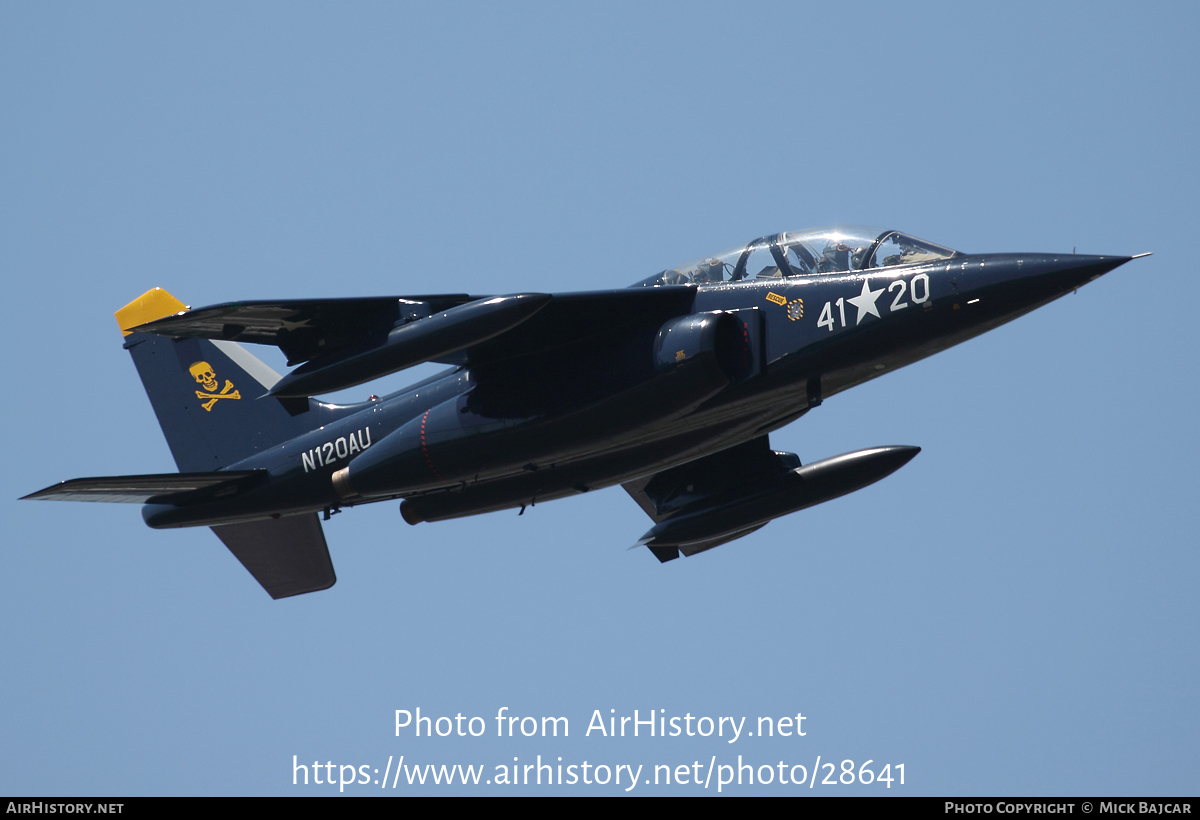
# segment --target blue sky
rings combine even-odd
[[[0,609],[0,794],[329,794],[329,786],[293,787],[292,759],[379,768],[403,753],[408,764],[523,764],[561,756],[565,764],[717,764],[835,761],[905,764],[907,794],[1196,794],[1197,704],[1196,364],[1198,128],[1195,5],[767,4],[19,4],[0,6],[0,252],[4,286],[4,541]],[[886,224],[965,251],[1155,252],[1044,309],[954,349],[836,397],[771,438],[806,461],[878,444],[919,444],[922,455],[889,479],[703,555],[661,566],[645,550],[626,551],[650,523],[619,488],[514,512],[410,528],[390,503],[354,509],[325,525],[339,583],[327,592],[273,603],[208,530],[149,531],[133,506],[19,502],[17,497],[64,478],[175,469],[111,314],[147,288],[161,285],[192,306],[239,299],[457,292],[565,291],[624,286],[671,265],[771,232],[834,223]],[[592,712],[632,712],[724,716],[805,715],[805,738],[585,738]],[[483,738],[395,738],[395,709],[488,718]],[[516,716],[568,716],[570,738],[495,738],[498,708]],[[423,369],[350,394],[396,389]],[[876,786],[819,786],[826,793],[880,793]],[[565,794],[618,793],[618,787],[576,785]],[[746,794],[802,791],[776,784],[741,788]],[[346,793],[412,794],[371,784]]]

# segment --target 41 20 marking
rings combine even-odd
[[[842,328],[847,326],[845,306],[847,302],[857,308],[856,325],[860,324],[866,315],[872,315],[882,319],[877,302],[884,289],[872,290],[868,279],[863,279],[861,294],[847,299],[840,297],[834,302],[827,300],[817,320],[817,327],[826,327],[831,333],[835,326],[835,321],[839,321]],[[909,307],[910,302],[905,301],[906,294],[913,304],[921,304],[928,301],[930,293],[929,276],[924,273],[920,273],[907,280],[897,278],[888,285],[885,291],[895,293],[888,312],[894,312]],[[836,305],[838,318],[835,320],[833,309]]]

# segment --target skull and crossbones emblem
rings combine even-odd
[[[241,399],[239,391],[233,389],[234,385],[230,380],[226,380],[223,388],[220,392],[216,392],[220,386],[215,376],[215,372],[209,363],[200,360],[190,366],[189,371],[197,383],[204,387],[204,391],[195,390],[196,398],[209,399],[200,405],[207,411],[211,411],[219,399]]]

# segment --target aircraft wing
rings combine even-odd
[[[548,304],[527,320],[505,332],[446,357],[434,360],[450,364],[467,364],[476,365],[512,358],[571,344],[612,332],[617,327],[664,320],[688,309],[697,290],[692,286],[661,286],[650,288],[629,288],[601,291],[555,294]]]
[[[207,338],[278,346],[287,355],[289,365],[314,360],[336,364],[340,356],[359,353],[375,344],[383,344],[392,330],[407,323],[422,328],[420,322],[452,308],[492,298],[457,294],[416,296],[276,301],[234,302],[188,310],[131,328],[129,332],[149,332],[173,338]],[[661,286],[556,294],[532,316],[500,334],[425,360],[450,364],[478,364],[521,355],[583,340],[612,330],[616,326],[676,313],[690,305],[696,288],[688,286]],[[469,321],[461,326],[464,338],[472,333]]]
[[[404,297],[392,296],[380,297],[231,302],[185,311],[132,328],[131,332],[147,332],[174,338],[206,338],[278,346],[288,357],[289,364],[296,364],[360,342],[374,334],[384,334],[399,322],[423,317],[482,298],[463,294],[441,294]]]
[[[193,503],[232,496],[266,479],[266,470],[248,470],[93,477],[79,478],[61,482],[26,496],[22,500],[56,500],[131,503],[158,503],[181,504]]]
[[[690,512],[702,507],[706,499],[728,494],[761,481],[765,478],[801,466],[798,457],[791,453],[771,451],[768,436],[764,435],[697,460],[627,483],[622,486],[656,524],[668,519],[686,507]],[[661,562],[677,558],[681,552],[688,556],[704,551],[752,533],[766,524],[760,524],[736,533],[723,535],[709,540],[690,544],[684,548],[671,547],[649,548]]]

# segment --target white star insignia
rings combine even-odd
[[[855,305],[858,311],[855,325],[860,324],[866,314],[871,314],[881,319],[876,303],[880,294],[884,292],[882,288],[878,290],[871,290],[869,281],[864,278],[860,295],[846,300],[851,304]]]

